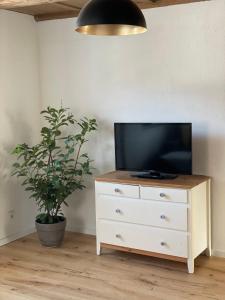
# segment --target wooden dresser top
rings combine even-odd
[[[124,184],[140,185],[147,186],[154,186],[174,188],[191,189],[200,184],[210,179],[210,177],[201,175],[179,175],[176,179],[168,180],[148,179],[136,178],[131,176],[132,172],[122,171],[113,171],[97,177],[95,180],[99,182],[117,183]]]

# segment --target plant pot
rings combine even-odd
[[[39,239],[42,245],[48,247],[59,247],[62,243],[63,242],[66,225],[66,219],[62,220],[64,221],[58,223],[52,224],[42,224],[37,222],[35,223]]]

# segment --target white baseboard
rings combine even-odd
[[[96,235],[96,229],[94,228],[84,227],[77,225],[68,225],[66,229],[68,231],[80,233],[92,235]]]
[[[16,233],[3,238],[0,238],[0,246],[2,246],[12,242],[23,237],[32,233],[36,232],[36,230],[33,226],[33,228],[26,229]],[[96,231],[95,228],[81,227],[83,226],[75,225],[68,225],[66,229],[68,231],[75,232],[92,235],[96,235]]]
[[[9,243],[14,241],[25,236],[30,234],[34,232],[35,232],[35,228],[34,227],[32,228],[26,229],[16,233],[0,239],[0,246],[2,246]]]
[[[212,249],[212,254],[213,256],[225,258],[225,251],[221,250],[218,250],[214,249],[213,251]]]

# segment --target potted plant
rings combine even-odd
[[[76,121],[73,114],[69,113],[65,108],[56,109],[52,107],[49,107],[41,113],[48,124],[41,129],[41,139],[40,143],[34,146],[28,146],[26,143],[17,145],[11,154],[17,155],[17,162],[13,164],[13,171],[12,175],[23,178],[22,186],[25,186],[25,190],[31,192],[30,198],[33,198],[36,202],[40,211],[36,218],[36,227],[40,241],[44,246],[55,247],[59,246],[63,240],[66,224],[66,219],[63,214],[62,207],[64,205],[69,206],[65,199],[76,190],[81,190],[85,189],[84,180],[85,175],[92,175],[91,161],[87,153],[82,153],[82,147],[87,141],[87,135],[97,129],[97,124],[95,119],[84,118],[79,121]],[[75,133],[69,134],[65,134],[64,129],[69,126],[74,126]]]

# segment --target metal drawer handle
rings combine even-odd
[[[116,238],[121,239],[121,235],[120,234],[116,234]]]
[[[117,193],[121,193],[121,190],[119,188],[115,188],[115,192]]]
[[[164,193],[160,193],[160,197],[163,198],[167,197],[166,196],[166,194]]]
[[[163,221],[164,219],[165,221],[166,217],[165,215],[161,215],[160,217]]]
[[[166,246],[166,243],[165,242],[161,242],[161,246]]]
[[[121,214],[123,212],[119,209],[117,209],[114,211],[118,214]]]

